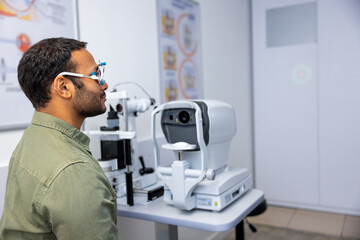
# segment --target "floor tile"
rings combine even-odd
[[[266,225],[280,227],[287,227],[289,224],[291,219],[294,215],[296,210],[295,209],[287,208],[280,207],[268,206],[266,211],[264,213],[257,216],[248,217],[249,222],[256,224]]]
[[[296,210],[295,214],[290,223],[289,228],[303,231],[312,232],[323,234],[336,236],[340,236],[342,231],[345,218],[345,215],[328,213],[312,211],[302,210]]]
[[[342,236],[345,237],[360,239],[360,217],[350,216],[346,216],[343,231]]]
[[[316,233],[310,233],[291,229],[281,228],[270,226],[259,225],[256,233],[251,232],[248,227],[245,227],[245,239],[248,240],[358,240],[351,238],[344,238],[336,236],[332,236]],[[221,240],[235,240],[234,230]]]

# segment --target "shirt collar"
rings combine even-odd
[[[82,146],[89,152],[90,152],[89,144],[90,142],[90,138],[82,132],[70,124],[49,114],[48,114],[41,112],[35,111],[35,112],[32,119],[32,124],[46,127],[51,128],[60,132],[79,143]]]

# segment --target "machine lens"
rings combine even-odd
[[[190,121],[190,117],[189,113],[185,111],[181,111],[179,114],[179,121],[184,124],[188,123]]]

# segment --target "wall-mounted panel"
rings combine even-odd
[[[360,190],[357,186],[360,181],[359,169],[360,143],[360,80],[360,27],[360,2],[356,0],[340,1],[334,0],[301,1],[293,0],[289,1],[277,0],[270,1],[253,0],[254,91],[254,117],[256,186],[264,190],[270,203],[288,206],[360,215]]]
[[[318,193],[317,174],[318,168],[317,159],[318,155],[317,142],[317,47],[315,33],[311,33],[311,38],[297,39],[292,36],[298,30],[301,37],[303,32],[313,32],[316,21],[314,14],[316,3],[299,4],[298,1],[291,1],[292,5],[284,5],[284,1],[253,1],[253,19],[254,109],[256,187],[264,190],[269,202],[282,202],[316,204],[318,200]],[[278,25],[281,23],[304,21],[308,23],[299,29],[293,29],[293,27],[300,27],[299,22],[284,28]]]

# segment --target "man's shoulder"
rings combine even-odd
[[[53,180],[62,170],[71,165],[79,163],[87,163],[93,160],[89,153],[77,145],[77,143],[62,133],[55,130],[46,128],[33,126],[26,130],[21,140],[13,154],[13,161],[17,161],[20,167],[35,177],[45,185],[49,185]]]

